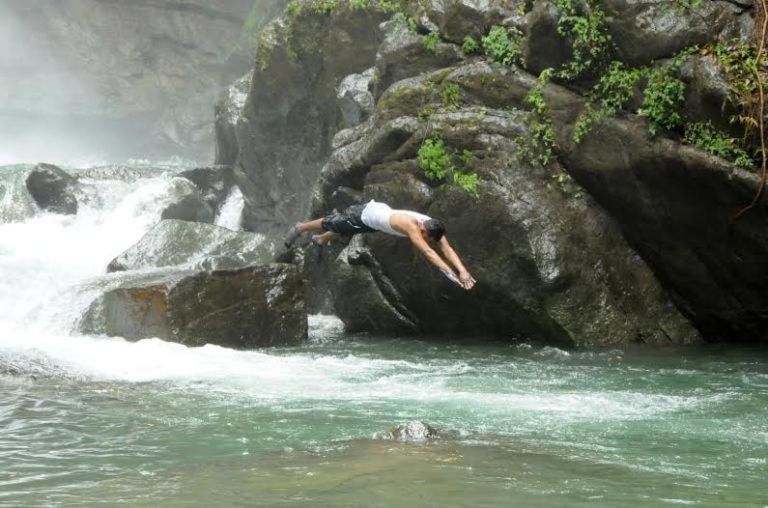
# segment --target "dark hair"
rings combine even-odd
[[[445,226],[440,220],[436,219],[431,219],[423,223],[430,238],[438,242],[445,234]]]

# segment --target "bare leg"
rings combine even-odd
[[[312,241],[320,245],[324,245],[331,240],[340,236],[339,234],[334,232],[329,231],[322,234],[313,236]]]
[[[306,222],[297,224],[297,228],[300,233],[303,233],[309,231],[322,230],[322,218]]]

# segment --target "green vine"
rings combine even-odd
[[[521,46],[523,39],[523,34],[514,29],[509,29],[499,26],[492,27],[487,36],[482,37],[482,45],[484,53],[493,61],[497,63],[510,66],[514,64],[518,65],[522,64],[522,53]]]
[[[557,30],[560,35],[572,41],[572,59],[556,72],[557,77],[567,80],[575,80],[586,73],[597,69],[608,60],[611,50],[611,39],[606,26],[606,15],[596,0],[585,0],[578,3],[574,0],[557,0],[555,4],[560,14]]]

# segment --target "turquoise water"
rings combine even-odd
[[[410,339],[347,338],[321,333],[310,345],[296,349],[237,352],[209,346],[191,349],[152,340],[131,344],[114,339],[79,339],[105,342],[121,359],[122,370],[110,374],[84,359],[61,361],[34,350],[2,354],[0,364],[17,373],[0,379],[0,506],[56,504],[211,505],[381,505],[483,506],[534,503],[541,506],[586,504],[639,505],[685,504],[762,506],[768,504],[768,358],[765,352],[730,348],[573,352],[525,346],[433,343]],[[411,421],[424,421],[439,430],[438,438],[407,443],[374,438],[377,433]],[[90,344],[72,344],[76,356]]]

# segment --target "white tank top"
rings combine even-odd
[[[400,213],[409,215],[417,219],[422,223],[432,219],[429,216],[408,210],[394,210],[386,204],[372,200],[365,206],[362,212],[361,217],[362,222],[367,226],[378,231],[398,236],[405,237],[406,235],[393,229],[390,223],[390,218],[393,213]]]

